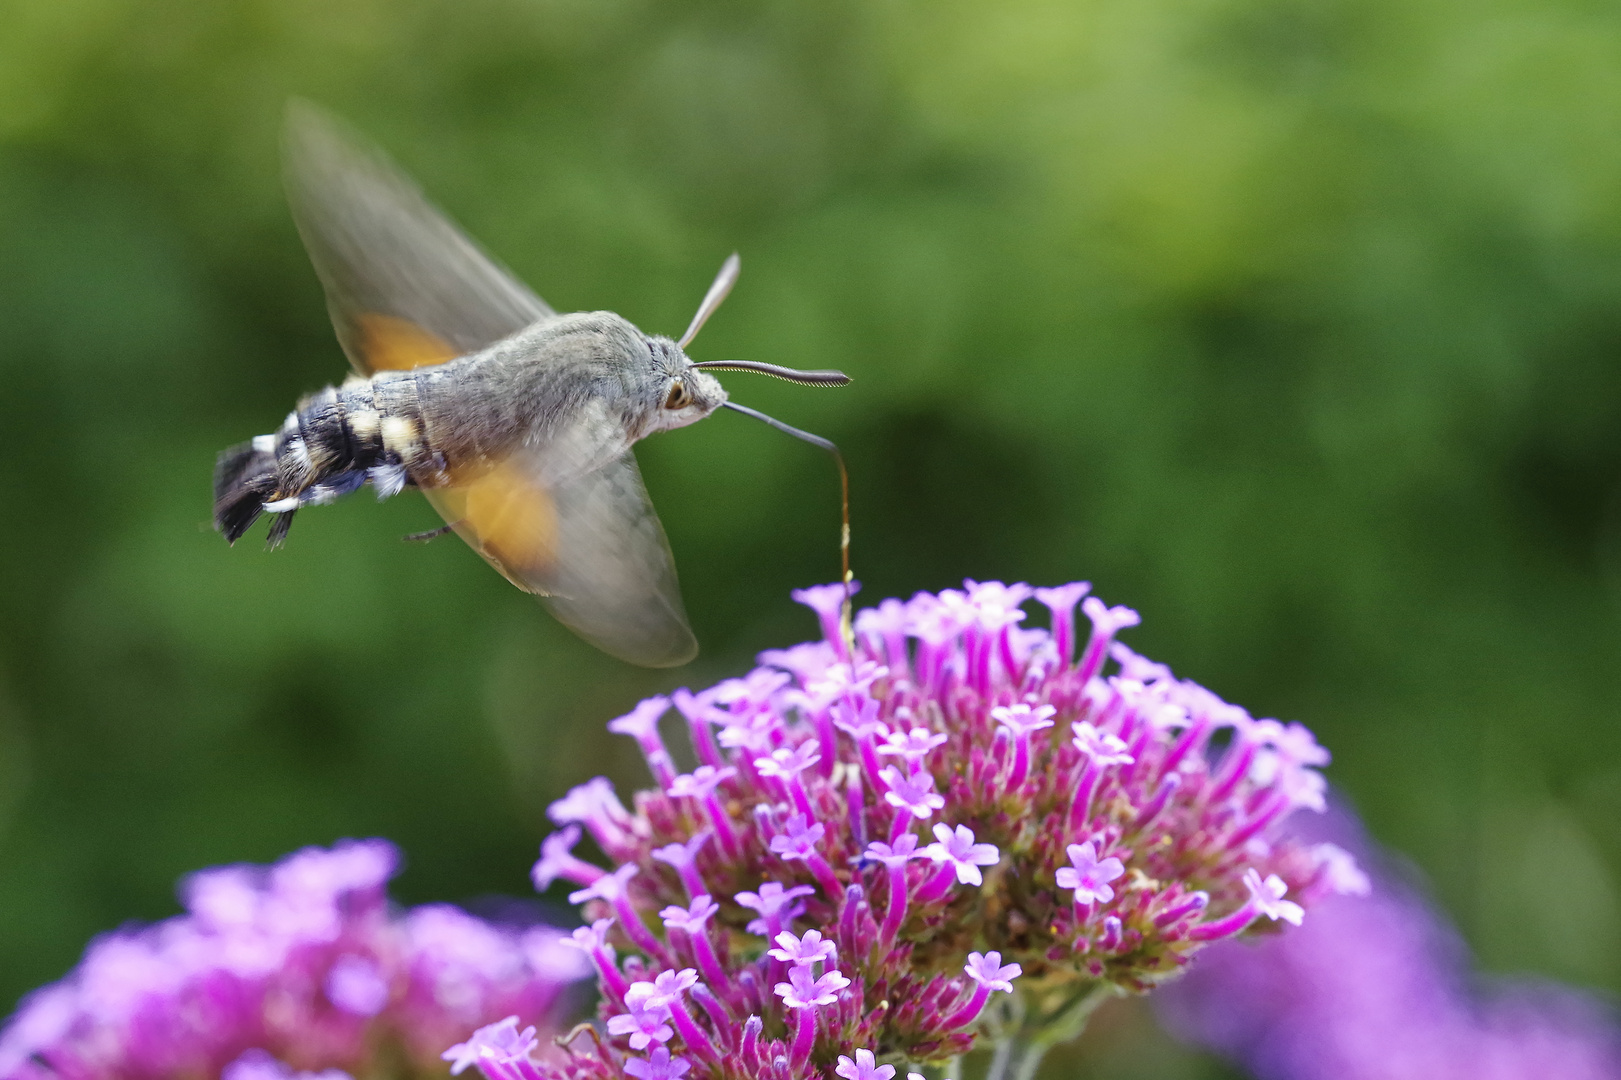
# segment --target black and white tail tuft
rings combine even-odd
[[[277,462],[275,452],[258,448],[250,441],[224,451],[218,456],[214,476],[214,526],[232,545],[245,533],[263,512],[264,504],[278,489]],[[272,531],[271,546],[275,546],[285,536],[291,513],[278,515]]]

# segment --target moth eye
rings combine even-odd
[[[691,403],[691,395],[682,381],[677,380],[672,385],[664,405],[665,409],[678,410],[684,408]]]

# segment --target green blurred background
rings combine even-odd
[[[346,370],[278,187],[277,126],[289,94],[321,101],[384,144],[442,204],[560,310],[613,308],[651,332],[679,332],[727,251],[744,253],[742,284],[694,347],[696,358],[744,357],[852,372],[847,391],[813,391],[733,374],[735,397],[841,442],[852,466],[856,569],[869,600],[976,578],[1090,581],[1146,616],[1129,643],[1261,714],[1306,720],[1336,754],[1330,773],[1385,841],[1417,862],[1489,971],[1536,973],[1621,992],[1621,11],[1610,5],[1506,0],[1111,0],[664,2],[645,0],[5,0],[0,6],[0,740],[0,1008],[67,969],[94,932],[175,912],[174,880],[191,869],[354,835],[387,835],[407,850],[404,900],[522,894],[548,802],[594,773],[639,785],[639,761],[600,728],[643,693],[738,672],[757,650],[808,637],[814,622],[786,592],[836,576],[837,483],[814,450],[730,414],[643,443],[638,453],[677,555],[702,659],[672,674],[628,669],[578,643],[456,541],[406,546],[398,537],[438,522],[415,495],[379,506],[366,496],[302,515],[285,551],[226,546],[207,526],[214,452],[277,424],[296,398]],[[1155,1043],[1161,1076],[1207,1068]],[[1144,1021],[1123,1012],[1108,1044]]]

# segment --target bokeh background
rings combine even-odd
[[[1621,12],[1609,5],[1523,0],[935,0],[4,0],[0,9],[0,1009],[67,969],[94,932],[175,912],[174,881],[188,870],[348,836],[387,835],[409,854],[399,894],[410,901],[522,894],[548,802],[597,772],[637,786],[639,763],[600,728],[645,692],[712,681],[814,628],[787,590],[836,576],[837,479],[816,451],[731,414],[644,442],[638,452],[676,553],[703,657],[675,673],[630,670],[578,643],[456,541],[406,546],[400,536],[438,523],[418,496],[302,513],[286,550],[229,549],[207,526],[214,452],[276,425],[296,398],[346,370],[279,189],[276,129],[289,94],[323,102],[385,145],[441,203],[560,310],[612,308],[650,331],[679,332],[727,251],[744,253],[742,284],[692,351],[850,371],[851,388],[819,392],[733,374],[735,397],[840,442],[852,467],[856,568],[869,600],[979,578],[1093,581],[1100,595],[1144,612],[1129,643],[1263,715],[1305,720],[1336,753],[1330,775],[1383,840],[1419,867],[1489,973],[1537,973],[1607,993],[1621,988]],[[1144,1034],[1145,1016],[1123,1011],[1085,1067],[1113,1075],[1215,1075],[1216,1066]]]

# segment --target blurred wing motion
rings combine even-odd
[[[294,218],[324,288],[339,342],[360,373],[436,364],[482,348],[556,313],[543,301],[483,251],[425,199],[416,186],[377,151],[317,108],[297,101],[289,107],[284,139],[285,180]]]
[[[296,104],[289,109],[285,140],[286,180],[295,220],[325,290],[337,336],[354,367],[363,374],[437,364],[480,349],[556,313],[481,250],[436,209],[384,156],[312,106]],[[691,660],[698,650],[683,609],[672,554],[630,451],[611,456],[614,432],[596,418],[581,416],[564,437],[521,450],[505,460],[451,466],[451,485],[424,492],[451,527],[512,583],[539,596],[558,620],[608,654],[643,666],[674,666]]]
[[[686,620],[674,564],[665,534],[645,490],[634,456],[629,450],[607,464],[556,486],[558,562],[545,603],[554,616],[581,636],[623,660],[652,668],[686,664],[698,654],[698,644]]]
[[[504,461],[463,473],[449,486],[424,492],[452,528],[515,586],[539,595],[557,620],[604,651],[630,663],[651,667],[675,666],[690,661],[699,650],[684,613],[675,568],[663,530],[646,493],[633,454],[628,450],[604,464],[559,475],[558,464],[576,459],[573,450],[554,444],[543,453],[525,450]],[[576,436],[573,447],[583,449],[590,444]]]

